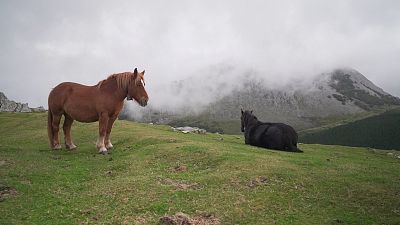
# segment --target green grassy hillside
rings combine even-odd
[[[94,147],[98,123],[88,124],[74,123],[73,133],[78,149],[73,151],[51,151],[48,146],[45,114],[18,114],[0,113],[0,224],[158,224],[161,217],[182,212],[193,218],[212,219],[223,224],[400,224],[400,161],[396,151],[377,151],[339,146],[301,145],[305,153],[299,154],[267,150],[244,145],[241,136],[209,134],[202,135],[175,133],[168,127],[117,121],[113,131],[113,142],[115,149],[107,156],[97,155]]]
[[[352,122],[327,129],[305,132],[300,134],[300,141],[306,143],[333,144],[340,145],[369,147],[383,149],[393,149],[400,150],[400,109],[394,109],[387,112]]]

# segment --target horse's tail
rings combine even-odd
[[[52,111],[51,110],[49,106],[48,113],[48,121],[47,125],[48,131],[48,135],[50,147],[53,147],[53,141],[54,135],[52,127],[53,119]]]
[[[294,152],[303,153],[303,152],[300,148],[299,150],[297,143],[298,145],[298,135],[292,127],[293,132],[292,135],[293,135],[289,140],[289,144],[288,142],[289,148],[290,150]]]

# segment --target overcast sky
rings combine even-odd
[[[0,90],[13,100],[29,103],[31,107],[42,105],[47,107],[47,97],[51,88],[64,81],[70,81],[93,85],[112,73],[130,71],[136,67],[140,70],[146,69],[146,82],[150,98],[160,96],[163,84],[191,76],[207,68],[220,64],[227,64],[239,68],[249,68],[270,79],[284,79],[308,77],[335,67],[353,67],[387,92],[400,96],[400,1],[378,0],[374,1],[364,0],[355,1],[347,0],[323,1],[318,0],[288,1],[245,0],[241,1],[191,1],[187,0],[149,1],[31,1],[1,0],[0,8]]]

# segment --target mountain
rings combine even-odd
[[[352,69],[337,69],[327,73],[323,73],[316,77],[312,82],[298,85],[291,83],[283,87],[277,88],[268,88],[261,80],[249,80],[240,87],[216,102],[211,103],[204,113],[209,115],[209,118],[218,121],[235,120],[239,120],[240,115],[239,110],[241,107],[253,110],[260,120],[275,122],[284,122],[292,125],[298,129],[304,129],[320,125],[320,119],[335,117],[346,117],[344,116],[363,113],[396,105],[400,105],[400,99],[385,92],[380,88],[375,85],[360,73]]]
[[[300,141],[304,143],[314,143],[336,145],[342,145],[358,147],[368,147],[382,149],[393,149],[400,150],[400,109],[393,109],[379,115],[377,115],[345,124],[326,129],[322,129],[307,131],[300,133]]]
[[[375,85],[359,72],[349,68],[340,68],[329,72],[320,74],[309,80],[296,80],[280,86],[268,85],[266,81],[250,72],[240,75],[235,74],[227,81],[218,77],[228,77],[223,74],[213,74],[208,77],[202,77],[202,80],[213,81],[201,83],[197,77],[175,83],[175,95],[182,93],[194,100],[197,92],[208,97],[211,93],[215,96],[211,102],[198,104],[196,113],[191,111],[189,105],[180,113],[173,112],[163,108],[163,114],[155,108],[151,109],[142,109],[141,115],[147,115],[142,120],[148,122],[159,122],[179,126],[183,125],[196,126],[214,131],[229,133],[239,133],[240,108],[251,109],[263,121],[288,123],[299,130],[320,126],[323,120],[330,118],[339,118],[389,108],[400,104],[400,99],[387,93]],[[227,73],[231,72],[230,68],[216,72]],[[162,120],[158,120],[159,115]],[[200,92],[205,89],[204,93]]]

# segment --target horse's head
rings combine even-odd
[[[257,120],[257,118],[251,113],[254,111],[250,111],[246,110],[244,112],[242,108],[241,111],[241,131],[244,132],[245,132],[245,128],[249,122],[251,120],[255,120],[253,119]]]
[[[148,99],[149,99],[146,91],[144,87],[145,85],[144,79],[144,75],[145,71],[140,72],[139,74],[136,67],[133,74],[133,78],[134,82],[131,82],[129,86],[128,87],[127,100],[130,100],[135,99],[135,101],[139,103],[139,105],[143,106],[143,107],[147,105]]]

